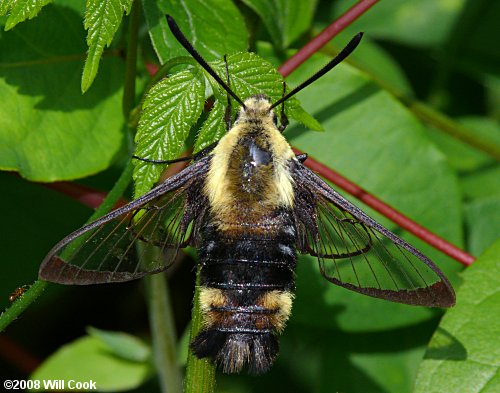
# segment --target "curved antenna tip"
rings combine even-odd
[[[291,97],[310,84],[318,79],[329,71],[341,62],[352,53],[359,44],[364,33],[360,32],[355,35],[341,51],[336,56],[320,70],[279,100],[270,106],[270,110],[274,108]]]
[[[364,32],[359,32],[353,37],[352,41],[354,41],[355,45],[358,45],[362,38],[364,34]]]

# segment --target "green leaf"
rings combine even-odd
[[[255,11],[260,17],[264,23],[269,33],[274,44],[280,51],[286,48],[309,28],[316,8],[317,0],[310,1],[306,0],[279,0],[275,1],[257,0],[243,0],[244,3]]]
[[[143,362],[148,360],[151,355],[151,348],[138,338],[129,334],[121,332],[103,330],[92,327],[87,327],[87,332],[90,336],[101,340],[107,347],[110,352],[123,359],[138,362]]]
[[[4,15],[10,11],[10,14],[6,22],[5,27],[6,31],[11,29],[19,23],[25,21],[25,20],[34,18],[44,6],[51,2],[53,0],[0,0],[0,15]]]
[[[128,390],[138,387],[152,375],[152,365],[148,362],[136,362],[117,357],[100,338],[87,336],[78,339],[62,347],[53,354],[29,377],[34,380],[55,380],[96,381],[97,391],[121,391]]]
[[[199,132],[193,149],[195,153],[209,146],[213,142],[218,140],[225,134],[226,130],[226,125],[224,119],[225,110],[225,106],[220,101],[216,100],[213,107],[210,111],[208,116],[204,123]]]
[[[485,198],[478,198],[466,205],[465,213],[468,226],[468,240],[469,246],[468,248],[473,255],[479,255],[496,240],[498,239],[500,232],[500,195],[496,195]]]
[[[88,51],[83,72],[81,84],[81,89],[83,93],[87,91],[92,84],[98,71],[99,62],[105,46],[109,46],[121,22],[124,11],[127,15],[130,11],[133,0],[87,0],[87,6],[84,26],[88,31],[87,39]]]
[[[354,35],[357,31],[366,31],[373,37],[382,38],[418,46],[438,45],[447,38],[465,3],[465,0],[421,0],[417,2],[399,1],[383,1],[373,7],[353,24],[345,30]],[[351,0],[340,0],[330,5],[332,11],[329,19],[334,20],[354,4]]]
[[[324,131],[323,126],[315,118],[305,111],[296,97],[293,97],[285,102],[285,111],[288,116],[302,124],[307,128],[314,131]]]
[[[496,195],[496,196],[500,196],[500,182],[497,181],[500,177],[500,165],[496,164],[480,171],[476,171],[461,178],[461,182],[462,188],[466,197],[471,199],[480,198]]]
[[[142,0],[144,12],[153,46],[162,65],[171,58],[179,56],[186,56],[186,50],[180,45],[172,34],[166,21],[165,15],[171,15],[179,25],[181,30],[199,53],[208,61],[222,58],[226,54],[247,50],[247,33],[244,21],[238,9],[231,0],[213,0],[209,2],[194,1],[164,0],[157,1],[151,0]]]
[[[0,16],[2,16],[6,14],[9,10],[12,4],[12,1],[8,0],[0,0]]]
[[[292,144],[345,176],[427,228],[459,246],[463,242],[461,197],[455,174],[449,168],[444,157],[427,138],[424,129],[398,101],[375,85],[363,74],[344,64],[343,64],[298,94],[305,109],[321,122],[327,132],[310,134],[303,132],[297,127],[291,127],[287,135]],[[294,308],[297,320],[304,324],[326,327],[338,326],[342,329],[358,331],[393,328],[423,321],[435,315],[435,311],[421,307],[412,307],[363,296],[327,283],[320,275],[314,258],[302,258],[298,268],[297,300]],[[403,232],[392,223],[364,206],[360,207],[390,229],[401,235],[434,260],[454,280],[453,272],[462,269],[458,263],[444,256],[421,241]],[[302,66],[303,75],[310,75],[325,62],[325,57],[317,55]],[[304,79],[302,75],[291,74],[291,82]],[[346,197],[355,204],[361,205],[352,195]]]
[[[446,313],[427,350],[424,360],[420,366],[416,380],[415,393],[454,392],[472,392],[491,393],[500,391],[500,376],[499,372],[500,360],[500,321],[498,317],[500,313],[500,277],[498,273],[500,269],[500,240],[499,240],[467,269],[463,275],[463,284],[457,293],[457,305]]]
[[[253,95],[261,93],[265,94],[273,101],[280,98],[283,90],[282,83],[282,77],[271,64],[253,53],[244,52],[227,56],[227,61],[231,88],[240,99],[244,100]],[[226,78],[226,66],[224,60],[220,60],[209,63],[212,67],[224,81]],[[227,102],[226,93],[213,79],[209,79],[217,99],[223,102]]]
[[[90,175],[106,169],[120,152],[124,137],[122,130],[123,118],[121,111],[121,84],[123,80],[123,62],[116,58],[108,57],[102,64],[101,77],[97,79],[94,89],[88,94],[82,97],[79,83],[85,50],[83,43],[84,31],[81,25],[81,15],[67,7],[49,5],[30,23],[19,25],[14,31],[0,32],[0,52],[2,56],[0,69],[0,169],[18,171],[23,177],[38,181],[68,180]]]
[[[190,69],[176,74],[157,83],[150,91],[145,100],[135,140],[137,144],[135,155],[144,158],[156,160],[170,160],[178,157],[182,151],[190,130],[199,118],[203,109],[205,88],[204,76],[196,69]],[[163,168],[160,166],[134,159],[135,169],[134,167],[135,193],[136,197],[148,191],[158,180]]]

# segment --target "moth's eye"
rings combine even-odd
[[[276,114],[273,112],[273,122],[275,126],[277,126],[277,122],[278,123]]]

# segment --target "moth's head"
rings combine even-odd
[[[252,96],[248,98],[244,101],[244,106],[241,106],[238,112],[237,122],[253,122],[258,121],[264,123],[270,122],[276,124],[277,120],[276,115],[272,109],[271,103],[269,99],[266,95],[262,94],[258,94]]]

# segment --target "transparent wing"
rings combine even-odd
[[[39,273],[40,279],[66,284],[75,284],[79,285],[127,281],[166,269],[174,260],[179,249],[188,245],[196,220],[200,215],[203,204],[199,202],[200,178],[205,174],[205,166],[194,164],[175,176],[169,179],[140,198],[79,229],[65,238],[52,249],[42,263]],[[161,253],[146,253],[146,248],[137,247],[138,240],[157,246]],[[144,256],[138,255],[144,251]]]
[[[443,273],[426,257],[412,246],[376,222],[333,190],[322,180],[308,169],[301,165],[296,171],[295,180],[297,189],[296,194],[297,225],[299,249],[318,258],[322,275],[330,282],[363,294],[402,303],[438,307],[450,307],[456,302],[453,289]]]

